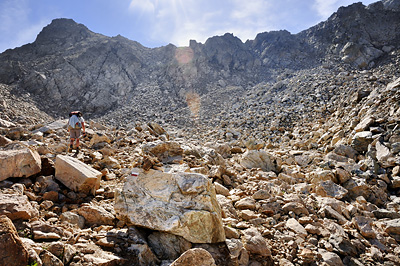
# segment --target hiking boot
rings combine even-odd
[[[68,152],[72,152],[73,146],[71,144],[68,149]]]
[[[77,148],[74,150],[76,150],[76,154],[80,153],[79,152],[79,147],[75,147]]]

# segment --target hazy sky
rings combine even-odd
[[[347,6],[356,2],[362,2],[365,6],[377,0],[356,1],[352,0],[0,0],[0,53],[9,48],[14,48],[34,41],[38,33],[55,18],[69,18],[88,27],[91,31],[108,36],[115,36],[119,34],[129,39],[140,42],[143,46],[152,47],[164,46],[171,43],[177,46],[188,46],[191,39],[204,43],[208,37],[232,33],[244,42],[248,39],[254,39],[258,33],[274,30],[281,30],[285,29],[293,33],[297,33],[325,20],[341,6]]]

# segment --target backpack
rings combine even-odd
[[[80,111],[74,111],[69,113],[70,118],[69,121],[69,128],[75,129],[79,129],[82,128],[81,120],[78,118],[83,116],[82,115]]]
[[[82,117],[82,113],[79,111],[72,111],[69,113],[69,117],[73,117],[71,116],[76,115],[78,117]]]

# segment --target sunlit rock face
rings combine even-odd
[[[118,219],[125,221],[129,224],[148,228],[154,230],[166,232],[181,236],[193,243],[214,243],[221,242],[225,240],[224,230],[222,226],[221,210],[216,198],[215,190],[210,180],[205,175],[190,173],[177,173],[173,174],[160,172],[155,170],[144,171],[140,169],[135,169],[139,175],[128,177],[122,189],[116,192],[115,203],[115,209]]]

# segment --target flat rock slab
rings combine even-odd
[[[216,198],[215,190],[210,179],[203,175],[192,173],[166,173],[152,169],[146,172],[142,169],[133,169],[139,175],[127,177],[123,188],[116,191],[114,208],[117,214],[117,218],[124,221],[129,224],[149,228],[153,230],[162,231],[181,236],[193,243],[215,243],[225,241],[225,233],[222,225],[221,210]]]
[[[55,177],[66,186],[71,189],[77,192],[82,192],[88,194],[95,194],[95,192],[100,186],[100,182],[102,174],[98,171],[89,166],[75,158],[70,156],[59,155],[56,157],[55,168]]]
[[[28,148],[24,148],[24,149],[0,151],[0,182],[10,177],[28,177],[38,173],[41,171],[41,159],[39,154],[35,151],[33,151]]]

